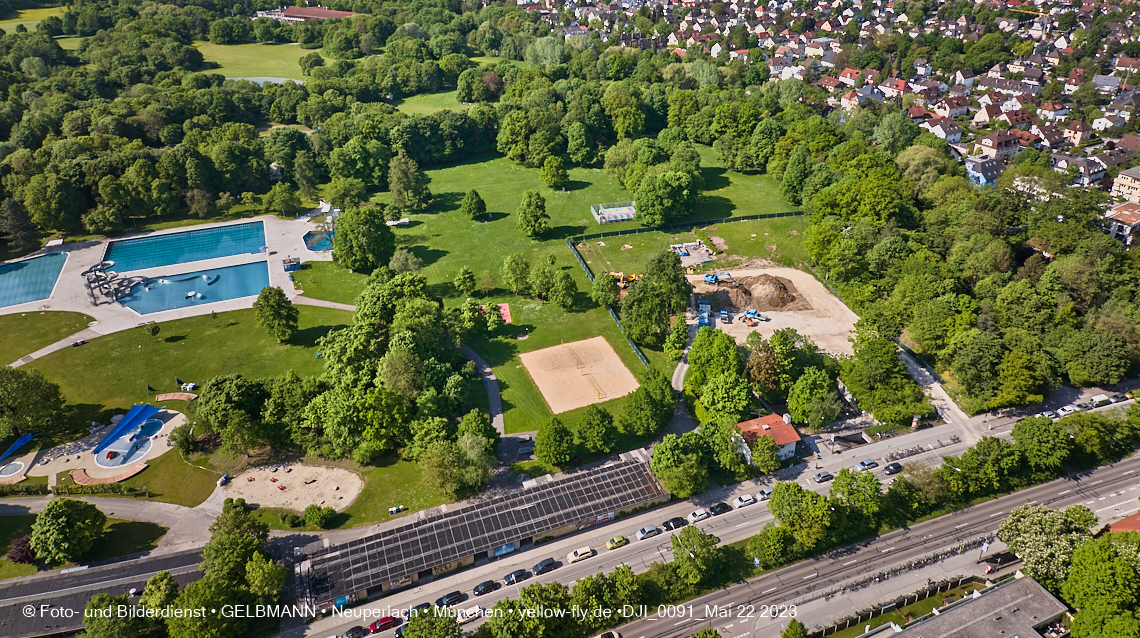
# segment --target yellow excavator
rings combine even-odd
[[[637,274],[629,274],[622,272],[604,272],[601,274],[608,274],[612,276],[617,280],[619,287],[624,288],[630,283],[641,279],[643,275]]]

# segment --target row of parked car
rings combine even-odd
[[[1092,396],[1088,401],[1064,406],[1060,408],[1055,412],[1051,410],[1045,410],[1034,415],[1034,417],[1046,417],[1054,420],[1077,412],[1122,402],[1136,398],[1134,391],[1130,391],[1123,394],[1119,393],[1111,395],[1100,394]]]
[[[878,462],[871,459],[867,459],[857,463],[854,469],[857,471],[869,471],[879,466]],[[886,465],[883,469],[883,473],[887,475],[893,475],[903,471],[903,466],[899,463],[893,462]],[[832,480],[834,477],[829,471],[821,471],[814,476],[813,480],[817,483],[821,484]]]

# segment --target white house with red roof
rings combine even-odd
[[[749,443],[761,436],[771,437],[777,446],[777,455],[781,460],[785,460],[795,455],[796,445],[802,439],[790,421],[790,416],[783,417],[773,414],[738,423],[737,427],[745,441]]]

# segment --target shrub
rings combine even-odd
[[[305,508],[303,515],[305,522],[309,524],[326,530],[331,524],[332,520],[336,513],[332,507],[323,507],[316,504],[312,504]]]
[[[15,563],[29,564],[35,561],[35,553],[31,547],[30,536],[23,536],[13,540],[9,551],[7,555],[7,559]]]

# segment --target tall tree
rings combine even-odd
[[[381,212],[375,207],[343,209],[337,221],[336,231],[333,238],[333,258],[338,264],[353,270],[370,270],[379,266],[388,264],[395,252],[395,237],[390,227],[387,226]]]
[[[107,517],[95,506],[87,502],[64,498],[56,498],[48,502],[32,524],[31,545],[38,555],[55,563],[77,562],[88,554],[97,542],[102,538]]]
[[[590,295],[592,300],[597,304],[602,306],[614,304],[618,301],[620,293],[619,285],[615,277],[610,273],[604,272],[594,277]]]
[[[420,172],[418,164],[402,150],[390,162],[389,167],[388,182],[392,203],[404,212],[422,210],[432,203],[432,197],[425,176]]]
[[[567,310],[573,307],[578,290],[577,285],[570,273],[565,270],[559,270],[555,275],[548,299],[560,307]]]
[[[796,482],[778,482],[774,488],[768,503],[770,509],[776,520],[790,529],[799,543],[810,550],[825,541],[832,521],[831,509],[825,497],[805,489]]]
[[[812,170],[807,144],[802,144],[792,153],[782,177],[780,187],[782,197],[791,204],[798,205],[802,203],[802,191]]]
[[[10,249],[16,253],[25,253],[38,246],[36,229],[26,208],[18,200],[7,198],[0,202],[0,234],[4,235]]]
[[[549,465],[560,467],[566,466],[572,459],[574,452],[574,434],[556,417],[552,417],[549,421],[540,427],[535,440],[535,454],[538,459]]]
[[[59,386],[48,380],[37,370],[31,370],[1,366],[0,371],[0,437],[4,438],[28,434],[49,435],[59,430],[65,424],[60,416],[64,402]]]
[[[254,303],[255,317],[258,325],[265,329],[280,342],[288,341],[298,330],[299,311],[286,296],[283,290],[279,287],[264,287]]]
[[[539,238],[549,230],[549,216],[546,211],[546,201],[537,190],[526,190],[523,195],[523,199],[516,213],[516,227],[525,235],[532,238]]]
[[[539,179],[550,188],[557,189],[565,185],[569,179],[569,175],[565,168],[562,158],[557,156],[551,155],[545,159],[543,166],[539,174]]]
[[[839,414],[841,407],[837,390],[833,381],[822,369],[809,366],[791,388],[788,397],[788,409],[795,421],[806,425],[814,430],[819,430],[835,419]]]
[[[591,405],[586,410],[578,429],[578,439],[583,448],[590,452],[607,454],[613,450],[616,444],[617,433],[612,415],[606,410],[595,405]]]
[[[530,279],[530,265],[522,255],[516,253],[509,256],[504,261],[501,269],[504,281],[515,295],[520,295],[525,294],[528,290]]]
[[[484,201],[476,190],[470,189],[465,195],[461,203],[460,209],[460,213],[464,216],[473,220],[481,220],[486,213],[486,205]]]

